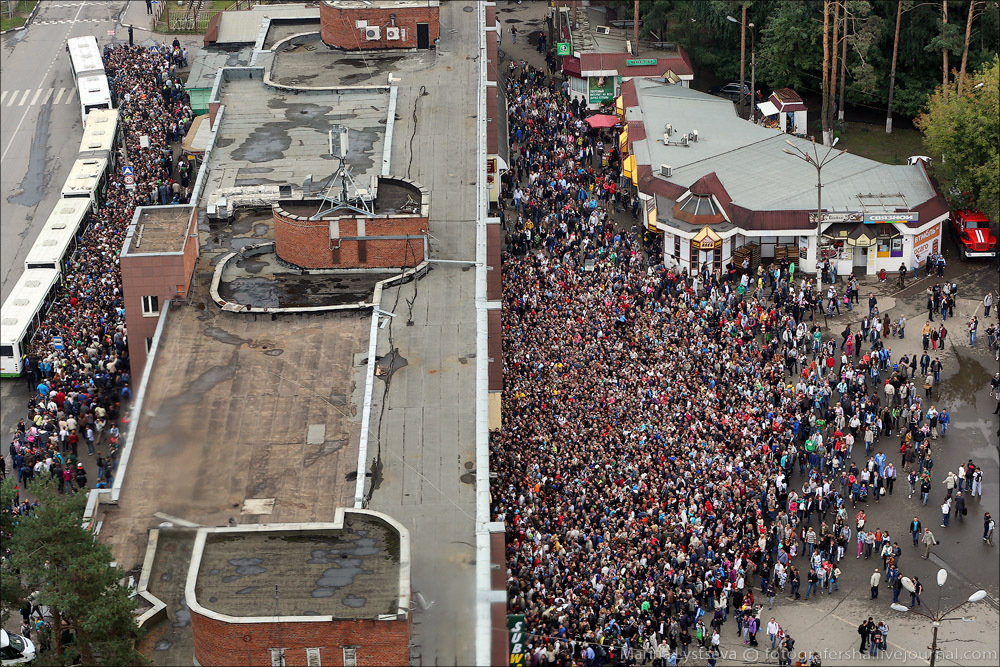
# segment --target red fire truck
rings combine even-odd
[[[950,217],[951,230],[958,240],[961,258],[965,259],[976,257],[995,257],[997,253],[997,239],[992,230],[990,220],[981,210],[959,209],[951,212]]]

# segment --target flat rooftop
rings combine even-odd
[[[349,271],[315,274],[299,274],[290,272],[280,264],[273,252],[241,259],[227,265],[219,286],[219,294],[228,301],[258,308],[286,308],[371,303],[376,282],[398,275],[399,271],[376,272],[364,271]]]
[[[186,237],[193,210],[193,205],[169,205],[167,206],[144,206],[137,208],[134,214],[132,224],[127,231],[125,240],[120,256],[183,252],[186,241]]]
[[[238,78],[226,81],[221,86],[220,99],[225,108],[210,162],[206,193],[235,186],[268,184],[301,186],[307,176],[312,175],[315,190],[324,186],[337,169],[338,161],[329,155],[328,130],[345,127],[349,130],[349,150],[346,158],[356,184],[367,184],[370,175],[381,175],[389,96],[388,87],[346,91],[285,92],[265,87],[259,76],[254,78]],[[335,136],[335,151],[339,141]]]
[[[267,59],[271,57],[270,70],[272,79],[284,85],[314,87],[337,86],[385,85],[390,72],[405,79],[407,73],[426,68],[434,63],[436,56],[434,50],[400,51],[390,51],[362,54],[346,54],[330,50],[320,39],[317,22],[314,33],[300,36],[280,46],[274,54],[261,54],[261,64],[267,65]],[[300,32],[305,32],[307,28],[300,27]]]
[[[400,556],[399,535],[383,522],[352,515],[341,530],[280,531],[208,533],[194,588],[199,605],[216,612],[235,617],[276,616],[329,616],[346,619],[372,619],[384,614],[397,614],[399,598]]]
[[[101,539],[110,545],[118,561],[128,569],[142,562],[148,529],[159,524],[152,514],[162,512],[208,526],[228,524],[300,522],[332,520],[336,508],[352,505],[358,456],[360,410],[352,381],[356,359],[365,357],[370,319],[354,313],[325,313],[254,318],[222,311],[209,300],[203,285],[193,291],[188,303],[171,308],[153,361],[129,461],[117,507],[104,511]]]

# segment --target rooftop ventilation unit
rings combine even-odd
[[[665,125],[665,132],[668,137],[672,134],[672,125],[668,123],[668,124]]]
[[[603,35],[610,35],[611,31],[611,28],[607,26],[600,26],[600,25],[596,27],[596,33]]]
[[[660,171],[660,175],[668,178],[672,176],[672,167],[666,164],[661,164]]]
[[[699,137],[698,132],[698,130],[693,130],[689,135],[689,140],[692,142],[697,142]]]
[[[369,26],[364,28],[365,32],[366,40],[370,41],[379,40],[381,39],[381,28],[378,26]]]
[[[689,143],[687,134],[681,136],[680,143],[683,146],[688,146]]]

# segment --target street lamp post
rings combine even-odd
[[[931,654],[929,663],[930,667],[935,667],[936,662],[938,629],[943,621],[950,621],[959,620],[965,622],[975,621],[975,616],[963,616],[949,617],[948,615],[954,612],[966,604],[978,602],[987,596],[987,592],[979,589],[965,600],[941,613],[941,598],[939,594],[937,607],[934,613],[929,613],[922,610],[912,608],[894,602],[890,606],[893,610],[901,612],[909,612],[914,611],[918,614],[932,621],[932,635]],[[937,574],[937,587],[942,588],[947,580],[948,575],[947,570],[941,568]],[[913,583],[908,577],[902,577],[901,582],[904,588],[911,593],[917,592]]]
[[[816,233],[816,256],[815,265],[817,285],[817,292],[821,287],[820,251],[822,224],[822,190],[821,169],[838,157],[846,153],[846,151],[840,151],[835,154],[831,153],[839,140],[838,137],[828,149],[822,159],[819,158],[815,140],[812,141],[812,154],[807,153],[789,139],[784,140],[795,152],[783,148],[783,152],[799,159],[815,167],[817,174],[817,210]]]

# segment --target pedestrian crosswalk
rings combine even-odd
[[[113,22],[115,19],[103,18],[86,18],[84,19],[69,19],[47,20],[36,20],[31,23],[32,26],[41,25],[53,25],[79,23],[98,23]]]
[[[74,88],[59,87],[61,88],[46,88],[19,90],[3,90],[0,94],[0,108],[17,107],[51,104],[72,104],[76,98],[76,92]]]

